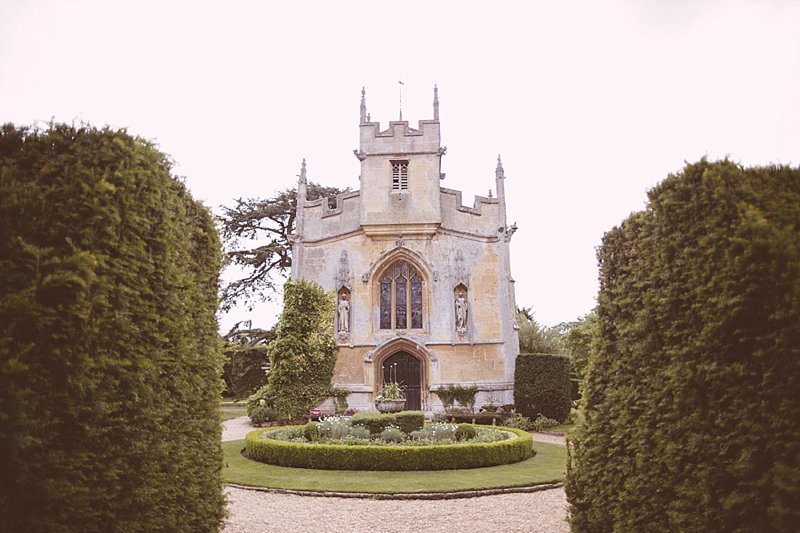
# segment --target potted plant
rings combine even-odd
[[[389,382],[385,382],[381,388],[378,395],[375,400],[376,409],[381,412],[397,412],[403,410],[406,402],[402,387],[398,382],[393,381]]]

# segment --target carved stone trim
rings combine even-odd
[[[380,343],[372,350],[365,355],[364,360],[365,363],[372,363],[376,357],[384,354],[389,355],[397,351],[409,351],[421,356],[434,363],[438,363],[438,358],[435,353],[431,351],[424,346],[413,340],[406,337],[396,337],[384,341]]]
[[[343,287],[347,287],[348,291],[352,289],[351,282],[352,277],[350,270],[348,255],[346,250],[342,250],[339,260],[340,264],[334,279],[337,291]]]

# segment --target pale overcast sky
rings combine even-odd
[[[359,91],[365,85],[369,113],[384,125],[398,118],[398,80],[404,80],[403,117],[412,123],[432,117],[432,87],[439,86],[446,186],[464,191],[464,203],[494,187],[495,158],[501,153],[507,177],[508,219],[520,226],[512,241],[512,268],[519,305],[532,306],[539,321],[551,325],[579,317],[594,308],[597,287],[596,249],[604,233],[645,204],[647,190],[689,160],[726,157],[746,165],[778,163],[798,165],[800,153],[800,1],[694,1],[642,0],[547,2],[331,2],[69,1],[1,0],[0,5],[0,121],[21,125],[50,120],[108,125],[153,140],[173,159],[194,195],[216,210],[236,197],[263,197],[294,185],[302,157],[307,159],[310,179],[328,185],[358,187],[359,164],[351,151],[358,146]],[[267,327],[276,321],[276,306],[263,306],[253,313],[254,325]],[[249,314],[238,312],[222,318],[223,327]]]

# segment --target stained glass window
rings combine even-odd
[[[411,297],[411,328],[417,329],[422,327],[422,284],[420,279],[416,275],[411,278],[411,289],[410,293]]]
[[[380,329],[391,329],[392,325],[391,316],[392,316],[391,309],[391,286],[392,282],[390,277],[387,275],[380,281]]]
[[[398,261],[390,266],[380,281],[380,329],[422,329],[422,279],[418,272],[405,261]]]
[[[406,315],[407,309],[406,279],[402,277],[396,278],[396,297],[395,301],[396,323],[396,329],[406,329],[407,325]]]

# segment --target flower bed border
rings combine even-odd
[[[498,426],[481,426],[491,429],[497,429],[515,434],[516,438],[490,443],[475,443],[421,446],[389,446],[335,445],[289,442],[262,438],[262,433],[269,430],[259,429],[248,433],[245,440],[245,446],[248,458],[264,463],[288,467],[330,470],[409,471],[467,469],[494,466],[522,461],[533,455],[532,440],[530,433],[513,428]]]

